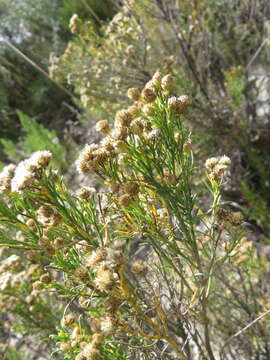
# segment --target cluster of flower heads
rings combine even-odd
[[[220,227],[222,229],[231,231],[242,224],[244,220],[243,216],[241,212],[234,212],[221,208],[219,208],[217,212],[217,216],[218,224]]]
[[[110,291],[117,286],[119,280],[118,271],[121,264],[123,264],[124,258],[124,253],[125,243],[119,240],[109,246],[103,247],[94,251],[91,255],[86,257],[85,262],[86,267],[90,267],[92,269],[96,272],[95,284],[98,289],[102,291]]]
[[[79,353],[75,356],[75,360],[95,360],[100,359],[100,346],[104,338],[108,332],[108,329],[112,327],[110,317],[96,318],[91,318],[89,321],[89,325],[92,333],[89,337],[78,323],[75,316],[72,314],[67,314],[62,320],[62,325],[63,327],[72,329],[71,333],[69,333],[69,341],[62,342],[60,345],[60,349],[65,352],[74,349],[79,349]]]
[[[100,346],[104,338],[112,333],[117,328],[118,320],[117,311],[121,302],[122,301],[115,296],[114,291],[119,288],[120,280],[119,274],[121,265],[123,266],[125,245],[123,241],[118,240],[111,244],[98,249],[89,255],[87,253],[84,257],[83,265],[77,268],[74,275],[78,278],[86,285],[90,281],[98,293],[107,294],[104,298],[102,309],[101,316],[88,318],[88,323],[91,330],[91,335],[85,333],[76,321],[76,317],[72,314],[66,315],[62,320],[62,326],[73,329],[69,336],[70,340],[60,344],[60,349],[64,351],[68,351],[75,348],[81,351],[76,355],[75,360],[92,360],[99,359],[100,355]],[[88,297],[84,295],[79,298],[79,304],[84,308],[95,306],[95,300],[91,298],[92,290]],[[94,280],[89,280],[88,269],[96,274]],[[88,291],[86,287],[85,293]]]
[[[46,204],[43,205],[38,208],[37,213],[37,218],[39,222],[43,227],[48,228],[56,226],[61,222],[61,216],[50,206]],[[28,227],[32,225],[28,223]]]
[[[31,286],[33,280],[32,278],[38,276],[40,268],[38,264],[33,264],[29,266],[28,262],[23,262],[20,256],[14,254],[1,260],[0,273],[0,305],[2,310],[8,308],[9,311],[15,308],[19,301],[20,301],[19,297],[13,296],[14,290],[17,291],[20,286],[26,287],[28,284]],[[36,299],[37,294],[33,292],[33,293],[27,296],[23,301],[30,305],[29,311],[35,310],[34,309],[33,305]]]
[[[173,88],[173,78],[171,74],[164,75],[158,70],[153,76],[151,80],[147,82],[143,89],[135,88],[131,88],[127,91],[127,95],[134,103],[126,109],[122,109],[116,112],[114,120],[114,126],[111,128],[108,120],[101,120],[96,125],[96,130],[107,136],[102,140],[100,145],[95,144],[87,145],[82,150],[76,163],[78,171],[83,174],[93,171],[97,172],[101,171],[109,159],[117,158],[120,163],[124,163],[127,156],[126,152],[126,148],[128,141],[130,135],[141,136],[146,140],[153,142],[161,138],[162,134],[159,128],[155,127],[149,120],[148,117],[154,115],[155,111],[155,102],[158,96],[162,93],[166,93],[168,106],[173,115],[180,115],[186,110],[190,102],[186,95],[178,97],[169,97],[170,90]],[[185,144],[186,151],[189,144]]]
[[[8,164],[10,165],[5,166],[3,170],[0,175],[0,193],[4,192],[6,190],[10,190],[11,188],[11,181],[14,175],[16,167],[16,165],[12,164]]]
[[[82,23],[75,13],[70,20],[70,30],[79,37],[78,43],[75,38],[69,43],[63,55],[59,58],[55,56],[51,57],[50,75],[56,80],[65,77],[69,84],[72,84],[80,95],[81,102],[87,108],[92,111],[96,111],[96,103],[98,99],[103,111],[108,112],[117,108],[116,102],[120,103],[125,101],[125,92],[131,83],[141,86],[147,79],[147,72],[145,60],[146,55],[152,58],[152,64],[157,62],[152,47],[146,45],[140,22],[136,21],[129,6],[122,6],[121,11],[114,16],[110,23],[101,28],[103,34],[102,38],[98,35],[90,22]],[[165,69],[170,69],[167,65],[172,63],[172,57],[166,57],[164,60]],[[88,45],[84,47],[80,46],[82,38]],[[149,97],[146,90],[145,95]]]
[[[90,196],[96,193],[96,189],[93,187],[84,186],[77,190],[76,195],[80,200],[85,200],[85,201],[89,200]]]
[[[31,184],[39,175],[42,170],[47,167],[49,163],[52,156],[51,151],[38,151],[34,153],[29,159],[22,161],[16,166],[12,164],[5,166],[0,176],[0,193],[6,191],[11,191],[16,192],[20,191],[24,189]]]
[[[0,271],[0,291],[3,291],[11,287],[15,287],[22,282],[22,280],[24,273],[14,273],[20,266],[21,262],[19,256],[18,256],[14,254],[10,256],[1,262]]]
[[[209,173],[210,177],[217,181],[221,180],[223,176],[228,169],[231,164],[231,162],[230,158],[224,155],[220,157],[213,157],[206,160],[205,165],[206,168]]]
[[[80,20],[78,15],[77,14],[73,14],[73,15],[70,19],[69,25],[70,31],[74,34],[78,31],[78,27],[81,21]]]

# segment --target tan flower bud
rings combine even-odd
[[[39,290],[43,289],[44,284],[40,281],[36,281],[32,284],[33,290]]]
[[[128,132],[128,128],[123,126],[124,127],[118,127],[114,128],[113,135],[113,137],[117,140],[125,140],[127,138]]]
[[[163,90],[171,90],[173,86],[173,76],[170,74],[168,74],[164,76],[161,81],[161,86]]]
[[[115,183],[116,182],[111,182],[109,186],[109,191],[113,194],[117,193],[118,192],[120,187],[119,184]]]
[[[29,228],[31,231],[35,231],[36,229],[35,221],[32,219],[28,219],[26,223],[26,224]]]
[[[136,119],[131,122],[130,127],[131,132],[133,132],[133,133],[138,135],[142,134],[143,130],[144,130],[144,126],[143,121],[142,119]]]
[[[183,147],[183,152],[189,152],[192,146],[192,142],[191,139],[188,139],[184,142]]]
[[[129,125],[132,120],[132,116],[131,112],[125,109],[118,111],[115,116],[115,127],[118,127],[129,126]]]
[[[57,249],[59,249],[63,247],[64,241],[61,237],[57,237],[54,241],[54,247]]]
[[[134,101],[138,101],[140,99],[141,93],[139,89],[137,88],[129,88],[127,92],[127,97],[132,100]]]
[[[137,260],[132,264],[131,269],[134,274],[138,276],[145,276],[148,270],[146,261],[141,260]]]
[[[153,115],[154,111],[153,105],[151,104],[145,104],[142,109],[143,113],[148,116],[149,116]]]
[[[96,131],[101,132],[105,134],[107,134],[109,130],[109,124],[108,120],[102,120],[98,121],[95,127]]]
[[[74,324],[76,320],[74,315],[70,314],[66,315],[62,320],[63,327],[64,326],[68,327]]]
[[[138,194],[139,190],[139,185],[137,183],[133,182],[129,182],[129,183],[124,184],[123,189],[123,191],[127,194],[131,196],[134,196]]]
[[[153,88],[144,88],[142,92],[141,97],[145,102],[150,103],[154,102],[156,98],[156,94]]]
[[[162,73],[160,71],[156,71],[153,76],[151,81],[154,86],[156,87],[160,87],[162,78]]]
[[[121,196],[118,199],[118,201],[120,205],[125,207],[129,205],[131,202],[132,198],[129,194],[125,194]]]
[[[122,153],[126,151],[126,143],[122,140],[117,140],[116,142],[115,140],[114,147],[117,154]]]
[[[49,273],[45,273],[40,276],[40,281],[45,284],[49,284],[51,282],[51,278]]]

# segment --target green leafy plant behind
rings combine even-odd
[[[4,139],[0,139],[0,141],[4,148],[4,152],[11,160],[16,162],[36,151],[46,149],[50,151],[54,154],[54,165],[59,166],[62,168],[66,168],[64,167],[66,151],[64,146],[60,142],[55,131],[47,129],[43,125],[38,123],[35,119],[28,116],[22,112],[18,110],[17,113],[19,117],[23,131],[25,132],[25,136],[21,140],[18,148],[18,144],[13,143],[11,140]]]

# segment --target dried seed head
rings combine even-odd
[[[179,115],[185,112],[185,111],[189,105],[190,104],[188,96],[184,95],[183,96],[177,97],[175,97],[175,96],[168,99],[168,107],[171,112],[175,115]]]
[[[108,317],[103,318],[101,321],[101,330],[105,335],[109,334],[114,330],[115,326],[115,322],[116,322],[114,318],[108,316]]]
[[[88,321],[91,328],[92,332],[99,332],[101,331],[100,326],[100,318],[90,318]]]
[[[86,360],[86,358],[83,353],[80,353],[76,355],[75,360]]]
[[[132,263],[131,269],[134,274],[138,276],[145,276],[148,270],[146,262],[142,260],[138,260]]]
[[[133,119],[140,114],[140,107],[135,105],[131,105],[133,106],[128,107],[128,110],[131,114]]]
[[[45,273],[40,276],[40,281],[45,284],[49,284],[51,282],[51,278],[49,273]]]
[[[131,203],[132,199],[132,197],[128,194],[124,194],[118,198],[118,201],[120,205],[126,207]]]
[[[117,193],[118,192],[120,187],[119,184],[115,183],[116,182],[111,182],[109,186],[109,191],[113,194]]]
[[[98,121],[95,127],[96,131],[101,132],[105,134],[107,134],[109,130],[109,124],[108,120],[102,120]]]
[[[149,87],[149,88],[147,87],[145,88],[144,88],[142,92],[141,97],[145,102],[150,103],[154,102],[157,96],[156,97],[156,93],[154,89]]]
[[[114,150],[113,143],[112,139],[109,137],[105,137],[101,142],[101,146],[106,150],[110,152],[112,152]]]
[[[128,132],[128,128],[123,126],[124,127],[118,127],[114,128],[113,133],[113,135],[114,139],[119,140],[125,140],[127,138]]]
[[[63,247],[64,242],[63,238],[59,237],[58,237],[54,240],[54,244],[53,242],[55,249],[59,249]]]
[[[100,333],[94,333],[92,336],[91,342],[94,348],[97,348],[100,344],[104,338],[104,334]]]
[[[219,160],[218,158],[214,157],[207,159],[205,163],[205,167],[209,170],[211,170],[218,164]]]
[[[90,256],[88,256],[85,260],[85,266],[90,267],[94,269],[97,269],[100,264],[104,259],[105,261],[106,255],[106,251],[104,248],[100,248],[95,251],[92,252]]]
[[[98,289],[99,289],[102,291],[109,291],[113,289],[116,284],[116,279],[115,279],[113,274],[111,271],[102,269],[98,269],[96,278],[95,278],[94,282]]]
[[[139,185],[137,183],[133,182],[129,182],[125,184],[124,183],[123,190],[126,194],[127,194],[131,196],[134,196],[138,194],[139,190]]]
[[[155,87],[160,87],[162,78],[162,73],[160,71],[156,71],[153,76],[151,81]]]
[[[69,342],[61,342],[60,345],[60,349],[63,351],[67,351],[71,349],[71,343]]]
[[[82,174],[86,174],[93,169],[93,162],[91,161],[77,161],[79,160],[76,161],[77,171]]]
[[[163,90],[171,90],[173,86],[173,76],[170,74],[168,74],[164,76],[161,81],[161,86]]]
[[[191,139],[188,139],[184,142],[183,147],[183,152],[187,152],[185,153],[189,152],[192,146],[192,142]]]
[[[114,147],[117,154],[123,153],[126,152],[126,145],[125,141],[121,140],[118,140],[114,142]]]
[[[115,123],[114,121],[115,127],[121,127],[126,126],[126,127],[130,125],[130,122],[133,120],[131,112],[128,110],[124,109],[119,111],[118,111],[115,116]]]
[[[169,170],[166,171],[165,169],[164,174],[164,175],[162,179],[166,184],[170,184],[175,182],[176,180],[175,176],[169,172]]]
[[[230,165],[231,164],[231,160],[226,156],[224,154],[224,156],[217,158],[212,158],[208,159],[205,163],[205,166],[209,172],[210,177],[211,177],[217,181],[219,181],[222,177]]]
[[[87,145],[89,144],[87,144],[80,153],[79,156],[79,157],[76,161],[77,172],[84,174],[88,173],[89,171],[93,169],[93,161],[95,157],[94,152],[98,150],[99,148],[100,147],[96,144]]]
[[[71,18],[70,19],[69,24],[69,28],[71,32],[71,33],[75,34],[78,30],[78,25],[80,24],[80,20],[78,15],[77,14],[73,14]]]
[[[46,248],[50,246],[50,239],[48,237],[44,236],[42,237],[38,240],[38,244],[43,248]]]
[[[54,209],[50,206],[46,204],[41,206],[40,206],[38,210],[37,211],[37,215],[40,216],[47,218],[49,218],[55,214]]]
[[[170,56],[165,56],[163,60],[165,65],[165,66],[170,67],[172,66],[175,61],[175,57],[172,55]]]
[[[75,276],[79,278],[81,281],[85,282],[89,281],[89,276],[88,272],[85,268],[81,267],[77,268],[75,272]]]
[[[221,156],[219,160],[219,164],[227,166],[230,166],[231,165],[231,161],[229,157],[225,155]]]
[[[232,224],[232,225],[237,226],[241,225],[243,223],[244,219],[244,218],[241,212],[234,212],[230,214],[230,220]]]
[[[50,151],[45,151],[38,151],[32,154],[30,158],[27,160],[26,161],[26,166],[32,171],[34,171],[46,168],[51,160],[52,154]]]
[[[95,157],[93,161],[93,168],[96,169],[104,166],[107,160],[111,157],[110,153],[103,148],[101,148],[96,151],[95,152]]]
[[[36,229],[36,225],[34,220],[32,219],[28,219],[26,223],[26,224],[29,228],[31,231],[35,231]]]
[[[11,182],[13,175],[14,177],[16,166],[13,164],[11,164],[4,167],[0,175],[0,193],[2,193],[4,191],[10,191],[11,189]]]
[[[99,350],[96,350],[98,349],[92,347],[91,349],[89,348],[86,352],[84,349],[84,354],[86,358],[86,360],[99,360],[100,358],[100,354]]]
[[[151,104],[145,104],[142,109],[143,113],[147,116],[149,116],[153,115],[154,111],[153,105]]]
[[[16,234],[16,240],[22,241],[26,239],[27,237],[25,233],[21,231],[18,231]]]
[[[39,290],[43,289],[44,285],[41,281],[36,281],[32,284],[33,290]]]
[[[162,137],[162,134],[160,129],[155,129],[151,130],[147,135],[147,138],[151,141],[156,141]]]
[[[132,100],[135,101],[139,101],[141,94],[140,90],[137,88],[129,88],[127,92],[127,97]]]
[[[25,299],[26,303],[30,305],[33,305],[34,304],[36,300],[36,295],[35,297],[32,293],[31,295],[28,295]]]
[[[180,104],[181,112],[181,113],[185,112],[185,111],[190,104],[190,100],[188,96],[186,95],[181,95],[183,96],[179,96],[178,99],[181,105]]]
[[[75,323],[76,319],[74,315],[70,314],[66,315],[62,320],[62,325],[67,327],[71,326]]]
[[[15,170],[14,176],[11,181],[11,191],[18,192],[19,192],[27,187],[35,178],[35,173],[34,173],[27,168],[27,164],[26,160],[19,163]]]
[[[131,122],[130,127],[131,132],[138,135],[142,134],[143,130],[144,130],[144,126],[143,119],[136,119]]]
[[[83,187],[79,189],[76,194],[79,199],[84,200],[88,200],[90,196],[96,193],[96,191],[94,187]]]

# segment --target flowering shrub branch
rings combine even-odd
[[[16,166],[8,165],[0,175],[1,195],[0,210],[1,232],[1,245],[15,253],[6,258],[0,270],[1,302],[12,299],[12,312],[21,316],[23,310],[33,319],[37,311],[46,318],[45,306],[57,306],[57,312],[63,314],[51,336],[66,359],[84,360],[105,359],[125,359],[132,355],[136,360],[142,357],[174,359],[193,359],[195,355],[202,359],[232,359],[221,351],[225,343],[235,357],[239,352],[245,356],[245,348],[240,345],[232,346],[225,342],[242,322],[253,314],[257,316],[262,307],[254,294],[260,291],[253,276],[255,255],[242,227],[243,217],[240,212],[232,212],[221,199],[221,190],[228,177],[231,161],[227,156],[213,157],[206,160],[205,184],[209,195],[209,208],[204,210],[200,204],[205,195],[201,182],[197,183],[197,172],[193,152],[192,136],[185,122],[191,105],[188,96],[173,96],[174,82],[172,75],[156,72],[142,90],[131,88],[126,95],[134,102],[131,106],[116,113],[113,126],[106,119],[97,123],[96,129],[105,135],[99,144],[87,144],[80,153],[76,165],[79,172],[86,176],[93,172],[103,186],[100,192],[90,187],[82,187],[72,194],[56,170],[48,168],[52,155],[49,151],[37,152]],[[224,329],[230,307],[234,307],[230,329]],[[266,339],[266,331],[258,326],[257,332],[262,345]],[[244,333],[246,342],[252,347],[252,337]],[[18,298],[14,297],[14,288],[21,294]],[[26,302],[22,297],[27,291]],[[138,351],[134,354],[134,345]]]

